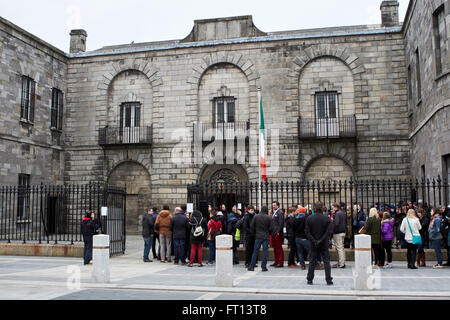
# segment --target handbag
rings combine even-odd
[[[412,229],[410,225],[409,219],[407,217],[407,220],[410,230],[412,237],[412,244],[415,245],[422,245],[422,239],[420,235],[417,235],[419,236],[413,234]]]

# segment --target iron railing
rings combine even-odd
[[[202,141],[225,140],[244,139],[249,137],[250,121],[237,121],[239,122],[217,123],[210,123],[198,122],[194,124],[194,136],[197,141]]]
[[[402,203],[409,201],[426,206],[447,206],[450,202],[450,193],[449,182],[438,177],[437,179],[416,180],[408,179],[370,180],[320,181],[278,182],[264,182],[260,184],[256,182],[224,184],[218,183],[192,184],[188,185],[188,202],[193,203],[195,208],[199,209],[207,216],[207,205],[218,206],[222,203],[244,207],[249,204],[259,206],[259,196],[261,192],[262,204],[271,208],[272,201],[279,201],[281,208],[286,209],[290,206],[300,204],[304,206],[309,210],[318,199],[327,207],[336,202],[342,202],[346,203],[354,218],[353,204],[359,204],[368,214],[368,208],[375,206],[392,205],[397,206]]]
[[[356,118],[353,114],[352,116],[344,116],[337,118],[325,118],[321,119],[313,118],[306,118],[298,117],[298,138],[303,139],[335,138],[354,138],[357,136],[356,123]]]
[[[0,241],[14,242],[19,241],[23,243],[60,243],[75,244],[83,241],[81,230],[81,220],[87,210],[93,210],[101,223],[101,233],[110,235],[110,255],[123,254],[125,250],[125,236],[126,190],[101,183],[91,183],[83,185],[45,185],[23,186],[0,186]],[[107,216],[101,216],[101,207],[108,207]]]
[[[152,145],[152,126],[132,127],[108,126],[99,129],[99,146],[108,146],[131,145]]]

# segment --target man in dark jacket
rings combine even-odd
[[[154,228],[153,232],[152,247],[153,258],[156,259],[160,260],[160,246],[159,235]],[[152,213],[153,221],[153,225],[155,225],[156,219],[158,215],[157,207],[154,207],[151,209]],[[159,244],[158,247],[158,253],[156,253],[156,241],[157,239]]]
[[[95,219],[95,215],[93,211],[87,210],[85,216],[82,220],[81,225],[81,232],[83,236],[84,246],[84,265],[91,264],[92,257],[93,243],[93,235],[95,235],[100,227],[100,223]]]
[[[328,242],[330,234],[330,227],[331,221],[329,217],[325,216],[322,212],[322,203],[319,201],[314,204],[314,215],[309,216],[306,221],[305,231],[310,243],[310,260],[307,277],[307,283],[311,285],[313,284],[314,272],[318,256],[321,256],[323,260],[327,285],[333,285],[331,274],[330,260]]]
[[[284,261],[284,253],[282,247],[283,238],[284,220],[284,215],[281,209],[278,201],[274,201],[272,204],[273,214],[272,213],[273,229],[271,239],[272,244],[274,251],[275,262],[271,266],[278,268],[283,267]]]
[[[239,264],[238,253],[238,251],[239,241],[237,241],[235,236],[236,236],[237,223],[240,219],[240,216],[237,214],[235,209],[233,208],[234,210],[228,214],[227,227],[227,233],[232,236],[233,242],[233,264]]]
[[[152,246],[153,235],[154,229],[153,216],[153,212],[150,208],[144,216],[143,214],[142,223],[142,234],[144,241],[144,246],[143,261],[146,262],[153,262],[149,258],[150,249]]]
[[[333,236],[334,244],[338,254],[339,260],[332,268],[345,268],[345,259],[344,240],[347,229],[346,227],[347,225],[346,221],[347,217],[345,212],[342,209],[340,204],[334,203],[332,206],[332,212],[333,220],[332,218],[333,232]]]
[[[267,266],[267,256],[269,244],[270,236],[273,233],[272,220],[268,215],[268,210],[267,206],[263,206],[260,213],[253,218],[250,228],[250,232],[255,235],[255,244],[252,259],[248,271],[254,271],[254,269],[261,245],[263,246],[263,250],[261,267],[263,272],[268,271]]]
[[[247,211],[245,214],[243,222],[243,227],[246,231],[245,252],[245,266],[247,269],[250,265],[253,254],[255,243],[255,234],[251,232],[251,224],[255,216],[255,211],[254,206],[250,205],[247,207]]]
[[[189,222],[184,212],[180,206],[175,209],[175,216],[171,219],[170,224],[170,230],[172,231],[174,247],[174,264],[178,264],[180,260],[183,265],[187,264],[186,263],[185,249],[186,247],[186,232],[189,228]],[[180,254],[178,253],[178,249],[180,249]]]
[[[289,252],[288,261],[288,267],[291,268],[298,268],[295,258],[296,258],[297,252],[295,241],[294,227],[295,217],[296,208],[291,206],[288,210],[288,214],[285,220],[286,229],[286,233],[290,250]]]

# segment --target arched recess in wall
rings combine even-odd
[[[133,126],[139,127],[152,125],[153,95],[153,90],[150,81],[145,74],[138,70],[130,69],[121,72],[114,77],[110,84],[108,89],[107,110],[107,126],[123,126],[124,118],[127,113],[124,108],[130,109],[128,113]]]
[[[340,156],[336,155],[327,155],[329,156],[321,155],[323,156],[318,156],[312,159],[306,164],[302,179],[304,181],[348,181],[355,176],[354,169],[351,163],[346,159]]]
[[[291,69],[289,73],[291,93],[287,106],[291,106],[287,110],[291,115],[292,126],[301,114],[302,101],[301,100],[301,84],[303,71],[312,63],[316,63],[320,66],[320,59],[323,59],[325,65],[330,64],[328,67],[332,74],[332,62],[338,61],[348,69],[348,75],[351,75],[353,82],[353,107],[357,116],[361,115],[363,110],[363,97],[369,95],[364,85],[367,81],[361,77],[365,72],[365,68],[360,58],[354,54],[347,48],[341,45],[324,44],[322,45],[313,45],[300,52],[293,60]],[[324,77],[323,80],[317,82],[316,88],[331,88]],[[342,86],[350,89],[350,85],[336,85],[336,87]],[[339,65],[335,64],[336,68],[340,69]],[[327,66],[324,66],[325,74]],[[344,72],[341,68],[340,72]]]
[[[130,58],[116,61],[108,66],[108,71],[104,73],[99,82],[97,88],[99,92],[98,100],[101,108],[110,108],[109,102],[110,98],[109,91],[113,82],[117,80],[120,82],[127,81],[127,79],[132,82],[134,77],[135,89],[126,91],[124,87],[120,98],[124,99],[128,98],[132,100],[145,99],[146,103],[150,105],[151,114],[163,107],[161,96],[162,94],[161,87],[163,83],[158,70],[154,65],[145,59],[136,59]],[[109,120],[110,112],[97,112],[96,122],[99,127],[107,125]],[[140,83],[144,82],[144,76],[149,84],[148,89],[152,91],[150,96],[148,92],[142,92],[138,87],[136,80]],[[149,115],[151,121],[153,121],[153,116]],[[151,123],[145,123],[145,125],[151,125]],[[115,114],[111,114],[113,119]],[[127,74],[127,72],[132,74],[134,75]]]
[[[151,181],[149,172],[143,165],[135,161],[122,161],[113,168],[108,174],[107,183],[114,186],[126,187],[127,194],[126,201],[126,230],[127,234],[140,234],[142,225],[141,227],[142,216],[151,205]]]
[[[237,121],[250,121],[250,128],[256,128],[257,124],[258,111],[257,106],[257,92],[260,77],[254,66],[252,61],[243,55],[237,52],[225,52],[211,53],[206,55],[202,58],[201,63],[192,68],[192,74],[187,81],[190,88],[186,93],[186,105],[191,115],[190,120],[191,123],[205,120],[210,123],[214,120],[211,119],[213,107],[212,101],[208,101],[216,96],[237,94],[243,102],[239,102],[238,108],[240,108]],[[218,83],[209,90],[208,77],[219,79],[221,72],[235,75],[238,80],[237,83],[245,84],[240,89],[235,83],[229,83],[230,78],[224,83]],[[202,165],[198,163],[194,169],[197,174],[200,172]],[[209,113],[206,116],[202,113],[203,109]],[[244,104],[248,105],[245,108]],[[249,168],[250,172],[253,169]]]

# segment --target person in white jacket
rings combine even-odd
[[[404,218],[400,227],[400,231],[405,234],[405,240],[407,243],[407,254],[408,268],[413,269],[419,269],[415,265],[416,258],[418,245],[413,245],[412,243],[413,235],[420,236],[421,225],[419,220],[416,215],[414,209],[409,209],[406,218]]]

